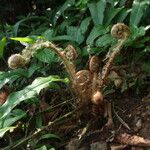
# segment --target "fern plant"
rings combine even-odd
[[[125,41],[123,50],[120,54],[126,57],[117,57],[115,65],[116,64],[108,77],[110,81],[114,83],[100,91],[99,88],[97,93],[91,94],[95,100],[100,100],[100,97],[104,97],[111,92],[115,92],[116,88],[121,88],[122,93],[123,92],[130,88],[135,87],[138,93],[141,87],[147,90],[146,87],[149,83],[147,79],[149,75],[149,63],[148,59],[149,55],[149,48],[148,44],[150,40],[148,35],[150,26],[146,15],[150,6],[149,0],[134,0],[132,4],[128,4],[128,0],[112,0],[114,1],[106,0],[107,1],[101,0],[95,1],[85,0],[83,1],[67,0],[60,6],[56,6],[55,9],[48,9],[43,11],[42,15],[29,15],[25,17],[23,16],[18,22],[13,25],[5,25],[4,29],[0,26],[1,35],[0,36],[0,57],[1,61],[6,60],[6,55],[8,47],[12,48],[13,53],[19,53],[22,55],[21,51],[22,47],[25,49],[30,48],[33,50],[33,54],[24,53],[24,56],[34,57],[29,64],[29,60],[20,61],[20,55],[14,56],[16,62],[21,66],[23,65],[26,68],[21,68],[4,72],[5,71],[0,72],[0,89],[7,85],[17,92],[13,92],[8,98],[7,102],[0,107],[0,127],[1,125],[0,136],[6,139],[11,133],[7,132],[12,130],[17,129],[19,120],[24,120],[29,121],[27,113],[24,108],[20,107],[26,103],[30,105],[31,101],[37,105],[37,96],[42,88],[47,87],[56,87],[55,82],[63,82],[68,83],[68,79],[60,79],[67,76],[62,70],[60,66],[60,62],[56,54],[51,51],[47,48],[38,47],[38,50],[35,52],[32,46],[38,41],[56,42],[56,48],[63,47],[58,50],[62,52],[68,45],[72,45],[78,53],[79,57],[72,62],[76,65],[76,71],[73,65],[65,67],[69,70],[71,81],[74,83],[74,76],[79,75],[83,72],[76,73],[87,63],[88,59],[93,60],[94,54],[101,58],[106,55],[106,53],[111,46],[117,44],[117,39],[116,39],[110,35],[112,25],[118,22],[125,22],[129,27],[131,31],[131,35],[128,40]],[[122,65],[123,63],[125,67],[122,72],[115,68]],[[49,75],[54,73],[55,68],[58,68],[57,73],[62,77]],[[141,69],[137,69],[133,77],[131,69],[134,71],[134,65]],[[97,73],[91,78],[92,82],[97,77]],[[106,60],[113,54],[111,50],[107,55],[108,57]],[[37,127],[42,128],[42,123],[38,123]],[[67,48],[64,54],[69,56]],[[40,122],[41,117],[34,117]],[[80,96],[82,97],[82,93],[78,90]],[[43,78],[36,78],[43,75]],[[102,61],[102,66],[106,62]],[[104,75],[108,75],[107,70]],[[103,76],[104,84],[105,82],[105,77]],[[91,85],[95,88],[95,83]],[[146,72],[141,75],[142,71]],[[15,68],[14,64],[10,64]],[[20,128],[24,131],[24,127]],[[34,143],[34,148],[37,146]],[[129,68],[125,69],[127,65]],[[48,137],[52,137],[49,134]],[[23,127],[26,123],[22,125]]]

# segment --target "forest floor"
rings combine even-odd
[[[98,121],[102,121],[102,123],[98,123],[94,120],[90,123],[93,124],[91,128],[87,128],[87,124],[81,125],[80,128],[74,120],[70,121],[71,119],[67,122],[63,122],[63,125],[56,125],[53,130],[53,127],[52,129],[54,132],[59,134],[62,138],[66,139],[61,144],[57,144],[58,149],[77,150],[113,150],[149,150],[150,148],[150,95],[148,95],[142,98],[137,98],[130,94],[123,94],[119,96],[118,95],[113,97],[112,106],[113,125],[108,127],[106,126],[103,120],[104,118]]]
[[[69,148],[70,150],[75,146],[77,148],[73,148],[74,149],[79,149],[76,146],[79,145],[80,149],[84,149],[88,150],[103,150],[108,149],[115,150],[122,149],[143,150],[147,148],[145,147],[150,147],[150,102],[146,101],[144,101],[126,96],[128,97],[123,97],[117,98],[114,102],[113,111],[112,109],[113,115],[113,119],[114,123],[112,127],[108,128],[105,125],[100,129],[89,131],[80,139],[82,140],[77,140],[77,138],[73,139],[69,143]],[[147,96],[144,100],[148,98]]]
[[[63,141],[57,141],[53,140],[47,144],[51,144],[59,150],[110,150],[150,150],[150,94],[141,97],[137,96],[130,91],[121,94],[117,93],[112,94],[109,98],[109,102],[111,100],[112,108],[113,126],[106,126],[107,118],[102,117],[100,116],[98,120],[91,119],[86,107],[74,112],[69,118],[65,119],[57,124],[57,123],[53,126],[51,126],[48,130],[52,133],[59,135]],[[50,90],[48,93],[43,93],[43,97],[40,97],[40,106],[43,111],[50,106],[55,106],[59,105],[67,99],[75,95],[70,96],[70,91],[62,90],[60,94],[58,91],[54,91]],[[47,125],[49,121],[54,121],[61,116],[62,116],[76,108],[75,104],[75,99],[73,98],[63,106],[57,107],[51,112],[46,112],[44,115],[45,125]],[[83,111],[86,117],[82,119],[84,120],[78,118],[78,114]],[[29,109],[29,111],[33,109],[32,106]]]

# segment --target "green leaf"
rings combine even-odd
[[[79,45],[80,44],[84,41],[84,37],[81,33],[81,31],[78,27],[70,26],[68,27],[67,28],[67,35],[73,38],[75,42],[76,41]]]
[[[150,53],[150,47],[148,45],[146,48],[145,46],[144,52],[149,53]]]
[[[84,35],[88,29],[91,19],[92,18],[88,17],[86,18],[81,22],[80,27],[81,34],[83,34]]]
[[[20,77],[27,77],[28,75],[28,73],[23,69],[17,69],[15,70],[14,70],[6,72],[1,72],[0,75],[0,89],[7,83],[12,80],[15,80],[19,78]]]
[[[28,78],[30,78],[34,73],[36,71],[41,68],[40,67],[37,63],[32,62],[34,63],[31,63],[30,67],[27,69],[28,74]]]
[[[119,0],[118,3],[119,1],[119,6],[122,6],[120,7],[125,6],[125,4],[127,0]]]
[[[11,125],[22,118],[26,116],[26,112],[22,111],[24,110],[18,109],[16,109],[11,112],[13,113],[11,113],[5,118],[0,120],[0,127],[3,128],[11,126]]]
[[[107,8],[105,12],[104,24],[106,25],[110,25],[113,19],[123,8],[124,7],[120,8],[116,8],[107,6]]]
[[[96,46],[101,47],[106,47],[111,45],[115,40],[115,38],[114,40],[110,34],[108,34],[101,36],[96,42]]]
[[[52,139],[53,138],[61,140],[61,138],[55,134],[48,133],[48,134],[43,135],[39,138],[39,142],[41,140],[48,139]]]
[[[98,25],[100,26],[94,26],[87,39],[86,42],[87,45],[93,45],[95,39],[101,35],[108,33],[110,29],[110,27],[105,27],[107,26]]]
[[[45,145],[41,146],[42,147],[35,149],[38,150],[47,150],[47,147]]]
[[[116,18],[116,22],[122,22],[126,19],[127,15],[131,12],[131,9],[127,9],[125,8],[121,10],[119,14],[118,14]]]
[[[49,51],[51,50],[44,48],[46,49],[41,49],[37,51],[38,52],[33,55],[39,60],[43,62],[51,64],[53,62],[57,62],[58,61],[57,57],[53,51]]]
[[[42,121],[42,117],[43,116],[39,115],[35,117],[36,121],[36,128],[41,128],[43,123]]]
[[[24,37],[26,38],[22,37],[14,37],[16,38],[11,38],[9,39],[21,42],[33,43],[35,41],[31,38]]]
[[[57,36],[52,38],[51,41],[75,41],[77,40],[72,37],[68,35],[63,35],[61,36]]]
[[[6,132],[12,130],[16,128],[17,127],[12,126],[11,127],[7,127],[2,129],[0,129],[0,138],[2,138]]]
[[[88,5],[92,18],[95,25],[102,25],[103,23],[104,16],[104,12],[106,5],[106,1],[104,0],[99,0],[96,4],[95,2],[88,4]]]
[[[144,13],[148,6],[149,4],[150,6],[150,1],[148,0],[134,0],[132,7],[132,9],[130,19],[130,25],[134,26],[138,26],[138,25],[140,22]]]
[[[69,81],[66,79],[61,79],[57,76],[50,76],[48,77],[40,77],[34,80],[31,85],[28,86],[23,89],[23,90],[16,92],[10,94],[7,100],[0,108],[0,118],[2,118],[8,115],[12,109],[16,107],[17,105],[26,100],[30,99],[34,97],[38,94],[39,94],[40,90],[46,87],[48,87],[51,82],[57,82],[55,81],[65,82],[65,83]]]
[[[13,32],[15,37],[17,36],[20,25],[25,22],[28,21],[34,20],[35,21],[37,20],[40,21],[38,20],[43,21],[49,22],[49,19],[45,18],[47,17],[40,16],[42,17],[36,16],[32,16],[28,17],[17,22],[14,26]]]
[[[49,29],[45,31],[42,35],[45,39],[50,41],[52,39],[54,32],[54,30],[53,29]]]
[[[4,57],[3,56],[4,50],[4,48],[6,44],[6,40],[7,42],[6,37],[2,38],[2,40],[0,42],[0,58]]]
[[[146,32],[144,27],[139,27],[139,28],[134,26],[132,27],[130,27],[131,33],[131,35],[129,39],[127,40],[126,44],[127,46],[131,45],[130,46],[132,45],[133,47],[134,43],[137,47],[138,46],[136,42],[135,44],[136,41],[135,40],[140,37],[144,36]]]
[[[67,26],[67,35],[57,36],[51,38],[52,41],[65,41],[63,40],[68,41],[78,42],[76,43],[81,44],[84,40],[85,35],[84,37],[84,35],[87,30],[91,20],[91,18],[87,17],[89,18],[85,18],[81,23],[80,27],[71,26]]]

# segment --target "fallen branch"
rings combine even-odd
[[[150,147],[150,140],[148,139],[144,139],[143,137],[135,135],[131,135],[126,133],[118,135],[115,139],[118,140],[116,141],[122,144],[130,145],[133,146],[146,147]]]

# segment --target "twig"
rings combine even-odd
[[[67,103],[72,101],[72,99],[70,100],[68,100],[58,104],[54,106],[51,106],[44,110],[38,112],[34,115],[38,115],[42,113],[49,112],[50,112],[57,108],[66,104],[67,104]]]
[[[115,110],[116,109],[113,109],[114,113],[118,119],[122,124],[122,125],[128,129],[128,130],[132,130],[131,129],[125,121],[119,116]]]
[[[83,137],[84,135],[85,137],[85,135],[89,129],[90,125],[91,125],[90,122],[82,129],[82,131],[78,136],[80,141]]]

